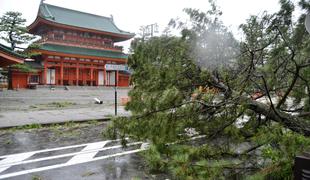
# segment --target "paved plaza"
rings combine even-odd
[[[35,90],[4,91],[0,91],[0,127],[10,127],[31,124],[43,124],[58,123],[70,121],[80,121],[91,120],[106,119],[114,116],[114,88],[103,87],[105,88],[71,88],[68,90],[57,88],[53,90],[47,88],[43,88]],[[121,88],[117,90],[118,92],[118,104],[120,105],[122,97],[126,97],[129,90],[128,88]],[[125,111],[123,106],[118,106],[118,116],[125,116],[129,115],[129,112]],[[95,104],[94,98],[97,98],[103,101],[103,104]]]

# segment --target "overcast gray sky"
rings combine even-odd
[[[59,6],[100,15],[107,16],[113,15],[116,25],[123,30],[138,33],[140,26],[155,23],[159,23],[159,30],[162,31],[166,26],[171,18],[182,17],[182,9],[189,7],[192,8],[197,8],[206,12],[209,8],[208,0],[127,0],[46,0],[43,2]],[[237,27],[247,19],[251,15],[256,15],[266,10],[273,13],[279,9],[278,0],[217,0],[217,4],[223,12],[222,19],[225,25],[230,27],[236,35],[237,31]],[[18,11],[22,13],[23,17],[27,19],[27,25],[33,22],[36,17],[40,0],[0,0],[0,13],[1,17],[6,11]],[[120,45],[124,45],[127,49],[129,46],[129,42],[125,42]]]

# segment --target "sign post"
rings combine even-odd
[[[124,71],[128,70],[128,67],[126,65],[112,64],[106,64],[105,67],[106,71],[115,71],[115,82],[114,80],[115,84],[114,83],[115,87],[114,85],[115,95],[115,116],[117,116],[117,86],[118,82],[117,82],[118,80],[117,75],[117,71]]]

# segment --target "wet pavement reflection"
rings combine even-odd
[[[109,122],[91,122],[89,123],[70,123],[63,125],[54,125],[31,129],[23,128],[25,129],[14,129],[0,130],[0,156],[11,154],[61,147],[95,142],[107,140],[100,134]],[[93,179],[108,180],[121,179],[119,180],[156,179],[169,179],[167,175],[161,174],[154,175],[149,173],[145,164],[145,163],[139,154],[135,153],[113,157],[95,161],[63,167],[25,174],[17,176],[11,177],[8,179],[25,180],[39,179],[43,180],[47,179],[52,180],[56,180],[60,179],[65,180]],[[19,171],[26,171],[32,168],[44,167],[64,163],[73,157],[72,156],[50,160],[30,163],[13,166],[0,173],[0,176],[6,173],[13,173]],[[38,155],[34,155],[26,159],[30,161],[38,158],[55,156],[68,153],[78,152],[84,148],[78,147],[70,149],[65,149],[58,152],[43,152]],[[96,156],[104,156],[115,153],[120,153],[122,149],[109,150]],[[131,150],[137,148],[134,146],[126,150]],[[111,143],[106,146],[115,146],[115,144]]]

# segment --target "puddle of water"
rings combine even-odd
[[[12,131],[8,130],[0,130],[0,156],[10,154],[39,150],[72,145],[88,143],[102,141],[103,139],[101,133],[105,126],[106,126],[105,123],[93,124],[81,127],[67,128],[62,127],[64,126],[37,129],[27,130],[16,130]]]

